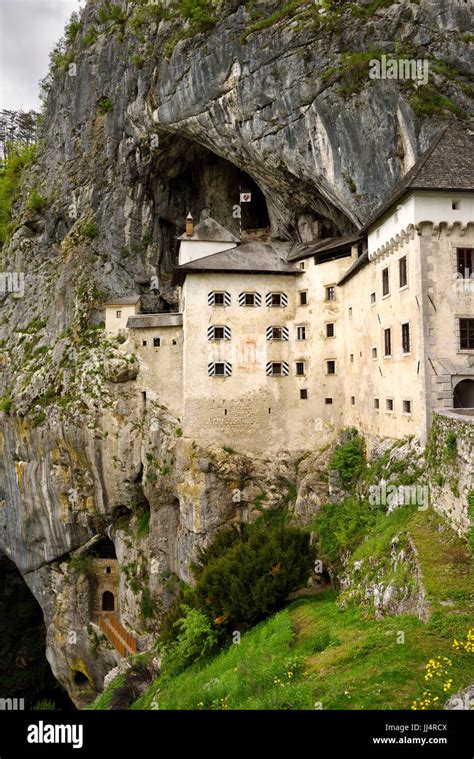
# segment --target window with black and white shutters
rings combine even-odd
[[[238,302],[240,307],[257,307],[261,306],[262,300],[260,293],[254,292],[241,292],[239,296]]]
[[[208,306],[214,306],[227,307],[231,305],[231,294],[226,291],[212,291],[208,293]]]
[[[279,327],[269,326],[266,330],[266,339],[270,341],[278,340],[282,340],[287,341],[289,338],[289,331],[287,327]]]
[[[288,297],[286,293],[276,292],[271,292],[266,294],[266,307],[286,307],[288,304]]]
[[[287,362],[268,362],[266,365],[266,372],[267,376],[288,376],[289,372],[289,366]]]
[[[208,327],[207,336],[208,334],[208,340],[213,341],[225,340],[227,341],[231,340],[232,334],[231,327],[227,325],[212,325]]]
[[[208,376],[215,377],[227,377],[232,375],[232,364],[229,362],[210,362],[208,365]]]

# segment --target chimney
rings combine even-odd
[[[189,212],[186,218],[186,234],[188,237],[192,237],[193,235],[194,230],[193,217],[190,212]]]

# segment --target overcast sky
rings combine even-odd
[[[79,0],[0,0],[0,108],[29,110],[33,108],[38,110],[40,105],[38,94],[39,90],[38,82],[46,75],[49,63],[49,52],[63,34],[65,24],[73,11],[81,7]]]

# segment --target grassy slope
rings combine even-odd
[[[401,509],[385,520],[385,531],[376,530],[372,546],[364,546],[363,552],[368,556],[376,546],[383,551],[392,533],[405,524],[417,548],[432,615],[427,625],[409,615],[374,620],[367,610],[352,606],[342,612],[337,605],[335,593],[325,592],[317,596],[296,601],[243,636],[240,644],[234,645],[201,665],[195,665],[174,678],[159,677],[133,708],[150,709],[154,700],[160,709],[313,709],[320,703],[323,709],[381,709],[410,708],[414,699],[420,698],[426,685],[423,679],[427,660],[438,655],[451,657],[453,664],[449,674],[453,681],[451,692],[474,682],[474,656],[465,653],[455,654],[452,647],[453,638],[464,639],[473,622],[472,607],[468,604],[474,588],[469,571],[470,558],[464,546],[433,512],[416,512]],[[92,708],[106,708],[111,693],[102,694]],[[431,685],[442,703],[448,697]],[[400,632],[404,632],[404,643],[397,642]]]

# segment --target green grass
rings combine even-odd
[[[424,668],[429,658],[438,655],[452,655],[452,636],[465,637],[467,630],[463,619],[448,629],[427,625],[412,616],[392,617],[377,621],[366,616],[360,608],[352,607],[342,612],[337,606],[335,593],[327,591],[314,598],[299,600],[242,636],[240,644],[230,644],[228,648],[204,664],[193,666],[174,678],[164,676],[156,680],[145,695],[133,705],[134,709],[201,709],[314,709],[318,701],[324,709],[406,709],[422,694]],[[463,687],[472,681],[474,670],[467,653],[453,658],[452,676],[454,688]],[[396,642],[400,631],[404,633],[405,643]],[[94,708],[101,708],[98,701]]]

